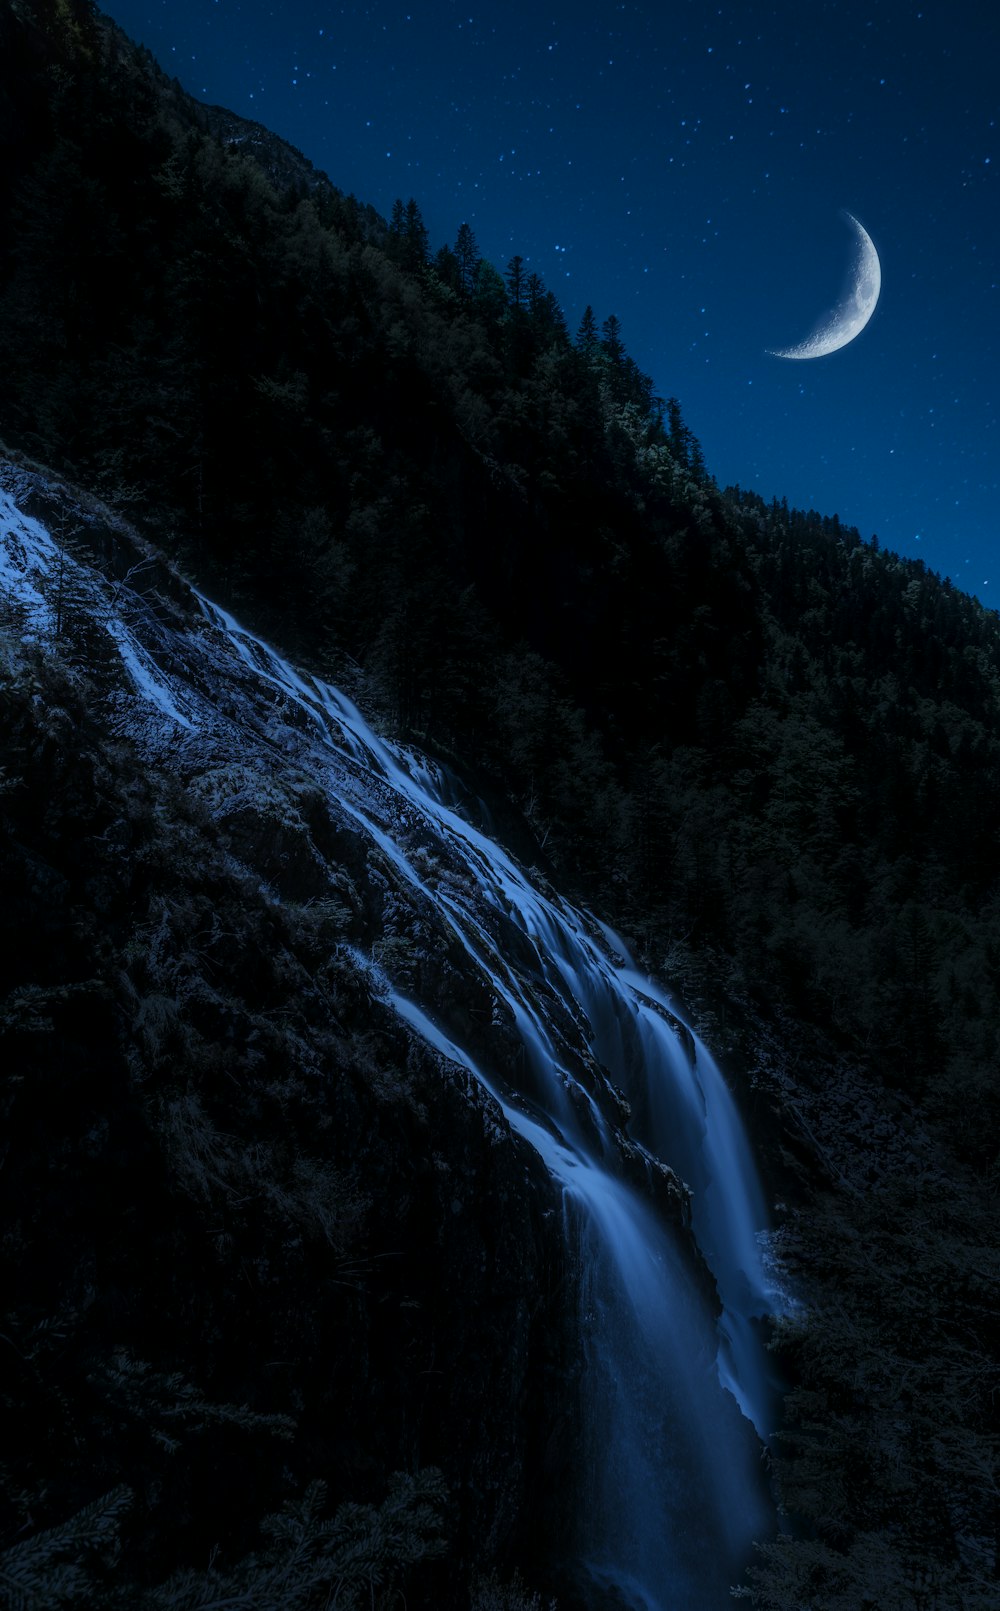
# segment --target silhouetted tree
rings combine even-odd
[[[411,270],[418,270],[426,264],[429,254],[429,236],[416,201],[411,197],[406,206],[403,223],[403,234],[405,246],[404,265]]]
[[[568,341],[568,334],[565,316],[561,307],[554,293],[550,290],[545,292],[543,300],[543,313],[549,329],[556,338],[562,341]]]
[[[473,301],[478,312],[488,321],[492,323],[501,321],[508,308],[507,293],[503,278],[497,269],[486,258],[481,258],[477,266],[474,286]]]
[[[460,291],[461,287],[460,269],[458,259],[456,255],[449,246],[443,245],[434,257],[433,264],[434,271],[442,283],[449,289],[456,292]]]
[[[675,459],[680,466],[687,468],[689,464],[690,448],[690,433],[683,419],[679,402],[676,397],[669,397],[666,406],[668,444]]]
[[[604,322],[602,329],[601,349],[612,369],[620,369],[625,356],[625,349],[621,334],[620,320],[612,313]]]
[[[588,360],[594,359],[599,351],[599,334],[595,315],[592,307],[588,304],[582,316],[576,339],[576,346]]]
[[[471,227],[467,222],[463,222],[459,228],[455,244],[454,252],[458,267],[459,289],[470,296],[475,288],[477,270],[481,259],[477,243]]]
[[[526,275],[524,271],[524,259],[519,255],[515,255],[509,262],[505,276],[511,307],[519,311],[525,307],[527,295]]]
[[[534,318],[542,312],[546,292],[544,284],[537,272],[532,272],[527,278],[525,288],[528,313]]]

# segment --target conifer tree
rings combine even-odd
[[[544,284],[537,272],[532,272],[527,278],[525,288],[527,309],[530,316],[535,319],[542,311],[546,294]]]
[[[703,451],[700,444],[693,434],[689,432],[690,443],[689,456],[689,467],[693,479],[699,483],[703,483],[711,480],[707,467]]]
[[[429,235],[423,220],[416,200],[411,197],[406,205],[403,218],[403,228],[404,249],[403,258],[404,266],[414,271],[423,267],[428,262],[429,248]]]
[[[93,1568],[112,1563],[119,1552],[119,1526],[134,1501],[130,1488],[120,1485],[61,1523],[31,1535],[0,1553],[0,1601],[14,1611],[46,1611],[58,1605],[93,1603]]]
[[[603,322],[601,348],[612,368],[617,369],[621,367],[625,356],[625,349],[621,334],[621,327],[620,322],[616,316],[612,314]]]
[[[675,397],[670,397],[666,403],[668,444],[675,460],[683,469],[689,466],[690,447],[690,433],[682,418],[679,400]]]
[[[584,311],[576,338],[576,346],[586,358],[591,360],[596,357],[599,349],[599,339],[597,323],[592,306],[588,304]]]
[[[434,272],[443,285],[453,292],[458,292],[461,288],[459,264],[456,254],[449,246],[443,245],[436,254],[433,263]]]
[[[511,306],[518,310],[524,308],[526,302],[527,288],[523,256],[515,255],[509,262],[506,273],[506,280]]]
[[[480,259],[476,271],[473,300],[476,306],[489,320],[498,321],[502,320],[507,310],[507,293],[503,278],[495,267],[486,259]]]
[[[476,240],[471,227],[467,222],[463,222],[458,231],[454,251],[458,266],[459,289],[469,296],[475,290],[476,274],[481,258]]]
[[[545,317],[556,339],[561,342],[568,342],[568,331],[564,313],[553,291],[546,291],[543,300],[543,308]]]

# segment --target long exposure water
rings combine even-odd
[[[134,701],[156,718],[161,754],[175,746],[188,771],[202,764],[209,733],[213,766],[227,747],[306,774],[377,851],[418,905],[429,909],[480,978],[522,1051],[517,1059],[463,1044],[444,1000],[420,1000],[374,958],[360,958],[385,1006],[440,1055],[462,1066],[496,1099],[512,1131],[540,1157],[550,1177],[577,1286],[574,1316],[580,1359],[575,1490],[560,1512],[577,1518],[571,1536],[553,1543],[591,1602],[641,1611],[720,1611],[749,1556],[752,1539],[772,1533],[775,1523],[761,1473],[762,1444],[772,1431],[777,1410],[759,1323],[778,1306],[765,1275],[759,1242],[767,1218],[747,1135],[721,1070],[660,985],[640,972],[618,935],[532,878],[469,816],[455,778],[423,756],[380,738],[346,694],[295,667],[221,608],[196,594],[203,618],[164,628],[136,598],[127,609],[95,573],[93,615],[118,655]],[[46,531],[0,492],[0,579],[21,601],[29,627],[42,629],[59,552]],[[660,1162],[686,1185],[686,1212],[663,1213]],[[429,849],[447,876],[428,873]]]

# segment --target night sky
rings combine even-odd
[[[469,221],[481,251],[501,269],[519,252],[558,296],[574,333],[585,305],[620,318],[627,349],[665,396],[676,395],[716,478],[840,518],[1000,607],[1000,372],[1000,12],[984,0],[739,0],[729,3],[532,0],[282,0],[106,0],[104,8],[196,96],[261,121],[298,147],[338,185],[387,215],[395,197],[417,198],[435,250]],[[882,262],[882,295],[871,322],[849,346],[822,358],[796,362],[767,355],[803,341],[840,296],[854,250],[845,208],[870,232]]]

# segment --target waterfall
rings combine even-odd
[[[761,1443],[773,1429],[777,1406],[758,1323],[779,1306],[764,1271],[758,1239],[767,1219],[746,1135],[730,1092],[715,1062],[660,985],[641,974],[618,935],[535,881],[462,811],[454,778],[423,756],[380,738],[342,691],[295,668],[223,610],[198,594],[201,619],[164,621],[137,596],[60,556],[48,533],[4,495],[0,505],[0,577],[22,604],[30,632],[46,631],[49,587],[58,565],[71,567],[80,596],[91,589],[94,620],[119,655],[121,686],[106,697],[120,729],[193,779],[231,757],[252,757],[251,777],[292,769],[326,791],[333,815],[361,833],[417,910],[427,910],[481,985],[503,1034],[470,1039],[446,993],[419,1000],[374,957],[358,957],[384,1007],[439,1055],[461,1066],[493,1096],[512,1131],[541,1158],[551,1181],[578,1287],[579,1385],[574,1493],[565,1496],[561,1514],[577,1518],[561,1545],[565,1568],[588,1603],[642,1611],[721,1611],[756,1538],[774,1530],[761,1470]],[[670,1193],[678,1212],[661,1211]]]
[[[541,891],[507,853],[458,811],[453,780],[441,767],[378,736],[346,695],[318,679],[306,679],[222,611],[203,600],[203,607],[249,666],[302,705],[323,734],[396,796],[390,808],[347,801],[348,808],[406,881],[432,902],[515,1025],[524,1052],[521,1070],[486,1068],[448,1027],[442,1006],[435,1012],[389,985],[385,999],[416,1034],[474,1075],[499,1103],[512,1129],[540,1155],[558,1189],[565,1231],[580,1272],[581,1403],[576,1571],[595,1596],[642,1611],[718,1611],[747,1559],[752,1539],[774,1529],[760,1470],[761,1443],[772,1431],[777,1403],[757,1322],[776,1308],[756,1239],[767,1219],[750,1148],[732,1096],[714,1060],[657,983],[639,973],[619,936],[558,897]],[[621,1167],[621,1092],[631,1109],[623,1129],[638,1153],[666,1163],[689,1187],[692,1239],[715,1281],[723,1312],[716,1318],[687,1237],[656,1215]],[[406,848],[419,822],[462,876],[432,890]]]
[[[707,1308],[684,1266],[683,1254],[639,1197],[603,1168],[503,1097],[476,1065],[417,1005],[394,993],[389,998],[398,1013],[445,1056],[463,1065],[492,1091],[513,1128],[539,1153],[562,1192],[565,1232],[574,1242],[583,1274],[579,1320],[586,1362],[581,1410],[579,1574],[596,1589],[616,1590],[616,1601],[646,1611],[708,1611],[727,1602],[729,1588],[745,1562],[749,1539],[768,1532],[770,1520],[761,1482],[757,1448],[743,1420],[721,1391],[717,1365],[718,1344]]]

